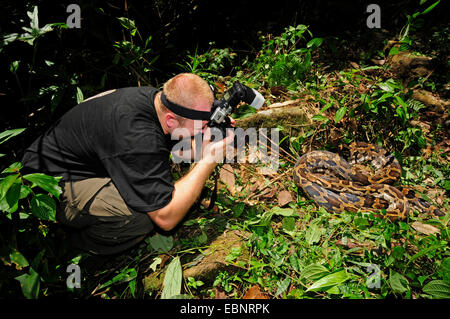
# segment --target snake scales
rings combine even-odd
[[[401,173],[401,167],[397,159],[385,150],[375,145],[362,142],[353,142],[350,146],[350,156],[347,161],[337,154],[327,151],[320,150],[307,153],[300,157],[294,167],[294,182],[304,190],[308,197],[330,212],[339,213],[344,211],[353,212],[372,212],[376,213],[381,210],[385,210],[384,216],[393,220],[398,219],[405,219],[413,207],[421,212],[428,211],[438,215],[444,215],[439,209],[417,196],[415,190],[405,186],[395,187],[391,185],[400,179]],[[366,162],[374,169],[372,171],[360,164]]]

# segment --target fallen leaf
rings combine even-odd
[[[258,194],[258,197],[264,197],[273,198],[274,194],[274,193],[273,189],[269,188],[266,188]]]
[[[225,292],[217,287],[215,287],[214,290],[214,299],[227,299],[228,297]]]
[[[274,170],[269,167],[258,167],[258,169],[257,169],[259,174],[263,175],[267,175],[272,176],[277,174],[277,171]]]
[[[160,268],[163,268],[168,260],[170,259],[169,255],[164,254],[162,255],[157,256],[161,258]]]
[[[220,170],[220,179],[225,185],[226,183],[227,189],[232,193],[230,194],[234,195],[236,191],[235,186],[235,178],[233,169],[230,164],[224,164]]]
[[[281,95],[286,92],[286,88],[285,87],[280,85],[281,86],[274,86],[270,88],[271,94],[275,96],[277,96]]]
[[[201,205],[206,208],[208,208],[209,207],[211,202],[209,201],[211,200],[204,199],[201,201]],[[213,205],[213,207],[211,209],[216,212],[218,212],[218,208],[217,205]]]
[[[353,62],[350,62],[350,65],[355,69],[359,69],[360,67],[357,63]]]
[[[258,204],[260,202],[257,200],[244,200],[244,203],[250,206],[254,206]]]
[[[385,59],[378,60],[376,59],[371,59],[372,62],[377,65],[384,65],[386,61]]]
[[[293,201],[293,199],[291,193],[288,191],[284,190],[280,192],[278,196],[278,202],[280,206],[281,207],[282,207],[289,203]]]
[[[360,83],[357,89],[358,91],[358,93],[363,94],[367,92],[368,90],[368,88],[362,83]]]
[[[157,267],[157,266],[161,264],[162,260],[160,257],[156,257],[153,261],[153,263],[148,267],[154,271],[152,272],[155,272]]]
[[[348,238],[344,241],[343,239],[339,239],[336,241],[336,245],[338,245],[346,247],[350,249],[358,247],[362,248],[371,249],[373,248],[373,243],[371,242],[359,242],[355,240],[350,240],[352,239]]]
[[[416,120],[413,120],[409,123],[414,126],[419,126],[425,134],[429,132],[431,128],[430,124],[429,124],[425,122]]]
[[[440,233],[440,230],[437,228],[433,226],[428,224],[424,224],[416,221],[411,224],[411,227],[415,229],[417,231],[426,235],[428,235],[436,233]]]
[[[243,297],[243,299],[269,299],[271,298],[267,295],[261,292],[260,287],[256,285],[254,286],[253,286],[247,291]]]

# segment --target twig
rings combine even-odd
[[[261,131],[260,134],[261,134],[274,145],[275,145],[285,153],[289,156],[292,157],[294,161],[292,161],[288,159],[285,157],[284,158],[290,162],[294,164],[296,163],[298,157],[298,153],[297,156],[297,158],[295,157],[291,154],[286,151],[281,147],[277,144],[275,143],[269,138],[264,134]],[[271,150],[272,152],[272,148],[270,146],[266,146]]]
[[[311,151],[312,145],[313,140],[315,136],[316,135],[318,130],[320,126],[317,126],[315,130],[314,131],[313,135],[311,137],[309,145],[309,151]]]
[[[419,83],[414,86],[410,89],[411,91],[415,89],[419,86],[424,84],[428,79],[434,71],[435,70],[430,70],[432,71],[428,73],[428,74],[420,84]]]
[[[128,260],[123,260],[125,261],[118,264],[120,265],[118,265],[109,271],[108,272],[108,273],[98,280],[98,283],[96,287],[90,294],[91,295],[93,295],[101,286],[101,284],[100,283],[112,273],[113,273],[119,269],[123,267],[123,266],[127,261]]]
[[[291,167],[283,173],[278,176],[272,180],[267,184],[263,187],[259,189],[254,193],[249,195],[245,200],[248,200],[254,196],[260,193],[269,186],[291,171],[292,169],[293,171],[293,167]]]

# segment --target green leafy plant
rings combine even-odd
[[[432,4],[422,11],[418,10],[412,14],[407,16],[407,21],[399,33],[398,38],[400,43],[400,47],[393,46],[390,50],[389,55],[394,55],[399,53],[399,51],[404,51],[410,49],[412,45],[413,40],[410,33],[415,31],[423,25],[424,21],[421,17],[427,14],[435,8],[440,2],[439,0]],[[429,0],[420,0],[420,6],[424,5]]]
[[[289,87],[305,80],[309,74],[312,66],[311,58],[312,52],[322,44],[323,38],[313,38],[306,42],[306,35],[312,36],[312,34],[305,25],[298,25],[286,28],[284,33],[276,37],[263,37],[263,46],[253,64],[258,77],[267,77],[268,84],[271,86],[280,86]],[[304,47],[300,45],[307,42]]]
[[[209,50],[199,55],[197,48],[192,55],[188,53],[184,63],[176,63],[183,71],[196,74],[208,81],[214,81],[224,76],[224,72],[231,73],[233,69],[233,63],[237,54],[228,48],[221,49],[212,47]],[[208,43],[212,46],[216,43],[213,42]]]
[[[38,7],[34,6],[32,11],[28,11],[27,14],[30,20],[30,27],[21,27],[26,32],[22,34],[14,33],[3,36],[3,39],[0,48],[0,53],[3,47],[17,40],[22,41],[32,46],[38,45],[35,42],[38,38],[49,32],[53,31],[55,26],[59,26],[67,28],[66,24],[58,23],[47,24],[44,26],[39,28]]]
[[[127,289],[128,288],[132,296],[135,297],[137,272],[135,268],[130,268],[126,267],[122,269],[121,269],[119,273],[111,279],[100,285],[99,290],[104,289],[110,287],[114,285],[120,285],[118,284],[128,283]],[[122,293],[121,297],[125,294],[127,290],[125,289]]]
[[[225,292],[229,293],[233,291],[234,286],[234,282],[241,282],[242,280],[239,275],[240,274],[235,274],[231,275],[226,271],[222,272],[219,272],[214,281],[213,286],[214,287],[218,286],[222,288]]]
[[[181,294],[182,280],[182,270],[180,261],[180,257],[175,257],[171,262],[168,267],[164,278],[163,289],[161,295],[161,299],[169,299]]]
[[[114,47],[116,51],[116,54],[113,60],[113,64],[118,64],[120,60],[124,67],[134,74],[138,83],[142,82],[151,86],[150,75],[153,69],[153,65],[160,56],[155,54],[150,46],[152,37],[151,35],[144,39],[137,28],[134,20],[124,17],[117,18],[124,29],[128,31],[129,39],[115,42]]]
[[[196,279],[192,277],[188,277],[188,280],[187,285],[189,288],[196,289],[204,285],[204,282],[203,282],[199,280],[194,280]]]
[[[26,123],[30,122],[30,117],[35,115],[35,112],[40,112],[47,109],[51,115],[61,103],[65,94],[69,91],[75,102],[76,98],[78,81],[78,74],[69,72],[66,67],[59,65],[55,65],[56,56],[44,53],[45,45],[39,44],[46,41],[55,33],[59,33],[64,29],[68,28],[66,24],[62,22],[46,24],[42,27],[39,26],[39,11],[37,6],[34,6],[32,10],[27,12],[29,20],[29,27],[22,26],[23,33],[14,33],[3,35],[0,45],[0,53],[4,53],[8,60],[12,58],[8,55],[9,51],[22,47],[23,52],[28,52],[32,46],[31,52],[20,56],[20,61],[15,58],[10,63],[10,71],[13,75],[20,95],[20,103],[24,106],[26,111],[24,117]]]
[[[8,276],[2,277],[2,281],[8,278],[15,278],[20,284],[23,294],[27,298],[38,298],[40,291],[40,284],[43,279],[41,263],[46,250],[45,245],[39,244],[40,251],[30,263],[30,254],[36,254],[29,248],[47,237],[50,224],[56,221],[56,207],[61,191],[59,184],[60,177],[54,177],[39,173],[22,175],[21,170],[23,165],[19,162],[15,162],[1,172],[0,183],[0,226],[2,230],[2,236],[0,236],[1,250],[0,258],[6,268]],[[1,138],[0,145],[12,137],[22,133],[25,129],[16,129],[6,131],[0,134]],[[48,276],[48,268],[43,273]]]
[[[329,102],[325,104],[320,113],[314,116],[312,119],[322,121],[327,124],[328,118],[322,114],[335,105],[339,107],[334,116],[334,122],[337,123],[343,120],[347,115],[350,119],[355,118],[360,122],[364,123],[362,127],[365,131],[374,132],[373,138],[378,141],[385,141],[394,131],[396,132],[394,140],[402,146],[402,151],[409,149],[420,149],[426,146],[424,135],[420,127],[411,126],[410,122],[419,118],[421,110],[426,107],[422,103],[411,98],[411,92],[405,92],[402,86],[398,80],[390,79],[383,81],[376,79],[370,86],[370,90],[366,93],[352,95],[347,100],[353,101],[354,108],[344,105],[346,98],[345,96],[339,101],[331,96]],[[341,75],[345,77],[353,85],[358,86],[365,79],[358,76],[352,72],[341,72]],[[381,126],[387,131],[377,130],[374,126]],[[359,103],[355,103],[358,98]]]

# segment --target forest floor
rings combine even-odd
[[[268,104],[260,112],[280,112],[259,116],[254,114],[237,122],[245,127],[278,127],[280,131],[279,168],[274,170],[265,164],[235,163],[221,165],[217,172],[218,196],[212,209],[207,209],[215,180],[211,177],[206,186],[206,197],[194,207],[180,226],[170,233],[159,232],[148,238],[129,254],[111,259],[101,259],[101,270],[87,281],[82,297],[123,298],[160,298],[172,284],[179,287],[176,298],[242,298],[246,299],[277,298],[384,298],[391,296],[410,298],[424,298],[448,296],[449,256],[448,246],[449,168],[450,141],[448,137],[449,119],[448,84],[441,89],[441,94],[424,85],[437,71],[431,67],[430,58],[404,52],[387,59],[373,60],[373,66],[361,67],[351,60],[339,70],[330,70],[322,66],[315,71],[321,74],[314,88],[293,92],[282,86],[272,87],[263,92]],[[315,205],[293,181],[293,167],[299,156],[311,150],[324,149],[345,154],[345,144],[357,139],[379,143],[401,158],[403,167],[402,184],[412,185],[422,197],[440,208],[445,216],[436,216],[429,212],[411,212],[405,221],[391,221],[368,214],[354,213],[331,214]],[[387,100],[391,104],[397,103],[394,96],[401,92],[409,94],[415,102],[408,104],[418,110],[408,120],[409,130],[388,132],[393,128],[379,124],[375,118],[385,116],[380,112],[364,117],[358,106],[367,96]],[[174,170],[181,176],[189,167],[174,166]],[[349,117],[338,115],[344,104]],[[421,78],[419,84],[408,86],[408,82]],[[420,148],[414,148],[410,143],[422,143]],[[183,273],[183,280],[177,278],[174,273]]]

